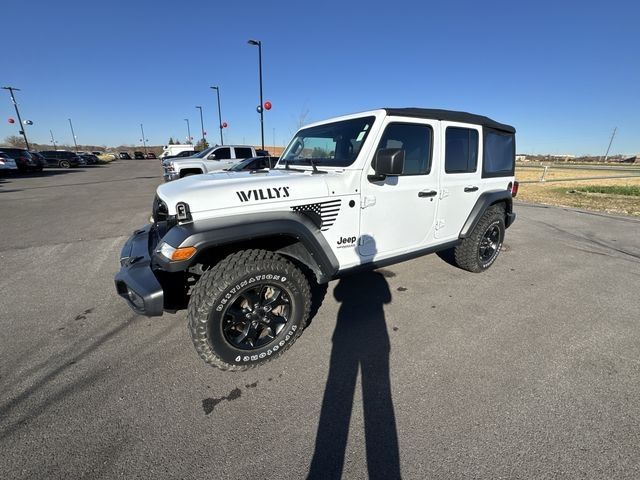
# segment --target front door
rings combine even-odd
[[[361,212],[361,234],[358,244],[358,251],[364,262],[395,256],[424,247],[432,240],[435,216],[438,200],[438,156],[432,153],[440,151],[439,138],[439,122],[434,120],[396,121],[392,117],[385,119],[385,125],[378,141],[376,149],[399,148],[404,150],[405,160],[403,175],[389,176],[384,181],[371,181],[363,174],[361,189],[362,195]],[[369,166],[369,173],[373,175],[373,169]]]

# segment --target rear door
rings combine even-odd
[[[385,148],[399,148],[405,151],[405,164],[403,174],[396,176],[388,176],[382,181],[370,180],[366,174],[362,176],[361,189],[362,194],[361,213],[361,235],[358,242],[358,252],[365,262],[399,255],[403,253],[420,249],[433,242],[433,230],[437,204],[438,182],[438,160],[434,152],[439,152],[439,122],[435,120],[412,119],[411,121],[387,116],[382,132],[377,140],[376,151]],[[369,174],[373,174],[373,169],[369,166]]]
[[[457,238],[480,194],[481,190],[482,127],[474,125],[442,121],[442,156],[443,160],[440,165],[441,185],[435,230],[435,237],[439,239]]]

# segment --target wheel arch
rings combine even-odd
[[[325,283],[333,278],[339,267],[337,259],[317,226],[308,217],[292,212],[270,212],[268,213],[238,215],[179,225],[171,229],[161,240],[176,248],[190,246],[196,247],[198,253],[192,259],[181,262],[164,262],[159,265],[162,269],[170,272],[181,271],[199,263],[213,264],[222,258],[235,251],[247,249],[262,249],[276,252],[309,268],[314,274],[318,283]]]
[[[479,196],[460,233],[459,238],[463,239],[469,236],[488,208],[494,205],[503,204],[505,208],[505,227],[509,227],[513,222],[515,218],[513,211],[513,202],[510,190],[495,190],[485,192]]]

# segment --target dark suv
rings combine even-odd
[[[66,151],[41,151],[40,153],[44,156],[46,160],[49,167],[54,167],[67,168],[80,166],[85,164],[84,160],[74,152]]]
[[[6,147],[0,147],[0,151],[7,154],[10,157],[14,159],[18,168],[19,172],[32,171],[41,171],[42,167],[31,155],[26,149],[18,148]]]

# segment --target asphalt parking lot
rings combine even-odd
[[[330,283],[323,305],[304,334],[283,357],[251,372],[227,373],[206,366],[195,353],[187,331],[185,312],[151,319],[134,315],[115,293],[113,283],[120,247],[132,230],[147,222],[155,187],[161,182],[161,166],[158,160],[141,160],[13,178],[0,178],[0,470],[2,478],[305,478],[330,478],[343,471],[344,478],[478,478],[640,478],[640,220],[518,204],[518,220],[507,233],[506,248],[492,269],[480,275],[457,270],[435,255]]]

